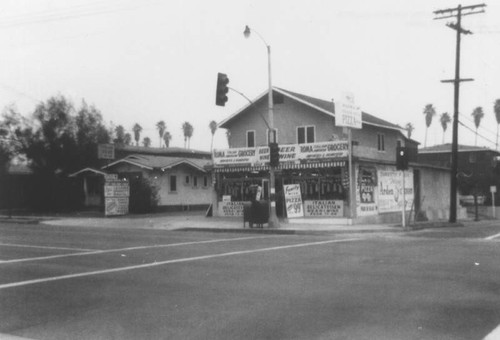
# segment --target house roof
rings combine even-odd
[[[111,168],[116,165],[121,163],[125,163],[133,165],[142,168],[150,170],[157,169],[166,170],[178,166],[182,164],[190,166],[202,172],[206,172],[207,171],[203,168],[207,165],[211,164],[211,160],[205,159],[188,159],[183,157],[179,157],[157,156],[151,155],[133,154],[121,159],[120,159],[105,166],[101,169],[107,169]]]
[[[302,103],[318,111],[333,117],[335,117],[335,108],[333,102],[316,98],[290,91],[276,87],[273,87],[273,91],[281,94],[291,99]],[[363,124],[371,125],[396,130],[401,132],[404,129],[400,126],[376,117],[363,111],[362,113],[362,120]],[[219,123],[219,127],[226,128],[231,121],[249,108],[253,104],[249,103],[229,117]],[[254,103],[260,100],[267,95],[268,91],[265,91],[254,100]]]
[[[453,144],[449,143],[444,144],[436,145],[424,148],[421,148],[418,150],[419,154],[442,153],[451,153],[452,149],[452,145]],[[488,151],[500,154],[500,152],[486,147],[482,147],[465,145],[460,145],[459,143],[458,148],[458,152],[483,152]]]
[[[181,157],[209,158],[211,157],[211,152],[177,147],[160,148],[154,147],[147,147],[128,145],[115,144],[115,151],[122,157],[133,154],[154,155],[160,156]]]
[[[93,173],[98,175],[102,175],[103,176],[108,174],[106,172],[91,168],[87,167],[87,168],[82,169],[74,173],[67,175],[70,177],[75,177],[81,174],[88,172]]]

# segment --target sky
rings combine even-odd
[[[187,120],[195,127],[190,148],[210,151],[210,121],[220,122],[248,103],[236,92],[229,92],[229,99],[225,107],[215,106],[215,92],[217,72],[228,74],[230,86],[251,99],[264,92],[268,85],[266,44],[271,46],[272,81],[274,86],[326,100],[338,98],[345,92],[353,93],[356,101],[363,111],[404,127],[409,122],[415,126],[412,137],[424,146],[426,126],[423,111],[426,104],[433,104],[437,113],[428,131],[426,146],[452,142],[451,123],[444,135],[438,116],[447,111],[453,117],[453,85],[441,83],[441,79],[454,79],[456,32],[445,25],[455,19],[434,20],[436,10],[482,3],[473,1],[423,0],[419,1],[319,0],[140,0],[3,0],[0,6],[0,109],[12,105],[28,118],[38,103],[56,95],[67,96],[78,108],[83,100],[100,110],[107,124],[123,125],[129,133],[136,122],[144,128],[141,138],[149,136],[154,147],[160,145],[155,123],[163,119],[172,137],[171,146],[185,146],[181,125]],[[500,1],[488,1],[484,13],[462,17],[462,25],[473,35],[462,35],[461,78],[474,78],[474,82],[462,82],[460,88],[460,115],[459,144],[476,145],[475,128],[471,114],[475,107],[482,107],[485,114],[478,130],[477,145],[495,149],[497,124],[493,109],[494,101],[500,97]],[[227,148],[225,131],[219,128],[214,137],[214,148]],[[264,40],[254,34],[245,40],[243,33],[246,24]]]

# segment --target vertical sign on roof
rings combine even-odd
[[[336,102],[335,109],[335,122],[336,126],[341,126],[358,129],[362,129],[362,116],[360,108],[355,104],[354,97],[353,93],[344,93],[341,98],[340,101]]]

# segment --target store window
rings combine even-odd
[[[299,144],[310,143],[314,143],[315,141],[315,127],[313,126],[303,126],[301,127],[297,127],[297,143]]]
[[[266,145],[268,145],[270,141],[269,140],[269,129],[266,129],[266,141],[267,141]],[[276,133],[276,138],[275,142],[278,143],[279,143],[279,136],[278,129],[274,129]]]
[[[177,176],[175,175],[171,175],[170,178],[170,192],[177,192]]]
[[[246,136],[247,134],[247,147],[255,147],[255,130],[249,130],[251,131],[247,131]]]
[[[385,151],[385,138],[384,134],[379,134],[381,133],[377,134],[378,142],[378,151]]]

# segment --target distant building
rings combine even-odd
[[[494,185],[498,186],[500,183],[499,176],[495,174],[495,158],[500,156],[500,152],[488,148],[482,147],[463,145],[458,145],[458,178],[457,182],[458,190],[461,195],[472,195],[477,188],[477,195],[489,197],[490,186]],[[451,167],[451,153],[452,145],[448,143],[419,149],[419,155],[418,157],[419,163],[428,164],[446,167]]]
[[[81,181],[85,206],[103,207],[104,198],[103,191],[105,174],[117,174],[120,179],[131,181],[135,179],[144,178],[157,187],[159,195],[158,210],[177,210],[203,208],[207,208],[212,201],[212,178],[206,169],[211,163],[211,156],[209,152],[178,148],[151,148],[131,146],[123,146],[117,145],[115,151],[115,159],[107,160],[105,165],[99,169],[86,168],[69,175]]]

